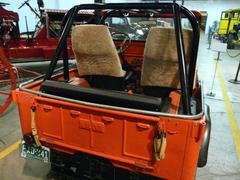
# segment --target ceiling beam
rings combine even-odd
[[[105,0],[94,0],[94,3],[105,3]]]

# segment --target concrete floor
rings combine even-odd
[[[226,106],[226,98],[223,94],[223,90],[220,85],[222,81],[225,84],[227,91],[226,91],[231,103],[230,104],[232,108],[237,122],[238,130],[240,129],[240,84],[232,84],[228,82],[229,79],[233,79],[235,76],[240,57],[231,58],[224,52],[220,57],[218,72],[216,76],[212,92],[216,94],[216,97],[205,96],[205,103],[209,104],[211,108],[212,128],[208,162],[207,166],[197,170],[196,180],[240,180],[240,159],[237,158],[236,144],[234,140],[232,131]],[[19,150],[17,150],[2,159],[0,157],[0,179],[5,180],[24,179],[24,180],[47,179],[59,179],[59,177],[53,176],[49,172],[50,168],[49,164],[45,164],[37,161],[23,159],[19,157]],[[0,117],[0,152],[1,152],[12,144],[13,144],[21,138],[21,133],[18,114],[16,106],[12,105],[4,115]],[[202,33],[199,50],[198,57],[199,75],[200,79],[204,81],[204,94],[210,92],[216,61],[214,60],[217,56],[216,52],[207,49],[208,45],[205,37]],[[218,75],[222,75],[222,78]]]
[[[224,82],[230,102],[235,118],[237,122],[238,132],[240,128],[240,121],[239,117],[240,109],[240,84],[232,84],[227,81],[235,78],[236,73],[239,61],[240,61],[240,56],[235,58],[231,58],[225,53],[221,53],[220,57],[219,66],[219,71],[221,71],[222,81],[220,76],[219,78],[219,73],[217,73],[214,84],[212,92],[216,94],[215,97],[207,96],[207,95],[211,90],[212,81],[216,62],[217,52],[212,51],[207,49],[207,45],[206,38],[202,37],[200,43],[198,58],[199,74],[200,79],[204,81],[204,89],[205,97],[204,99],[206,104],[210,105],[211,110],[212,128],[208,159],[207,165],[203,168],[199,168],[197,172],[197,180],[240,180],[240,160],[237,155],[236,149],[236,145],[233,138],[233,133],[230,126],[230,122],[226,108],[226,102],[224,101],[223,90],[220,86],[220,82]],[[238,52],[229,52],[232,54],[236,54]],[[238,152],[239,155],[239,149]]]

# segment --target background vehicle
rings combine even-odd
[[[196,81],[196,65],[199,37],[199,28],[195,15],[184,7],[174,3],[119,3],[115,4],[91,4],[75,6],[67,12],[63,21],[61,37],[46,75],[21,84],[18,90],[13,91],[14,101],[18,104],[24,141],[21,151],[22,156],[28,156],[28,151],[35,152],[31,156],[48,162],[50,152],[53,169],[67,169],[71,173],[81,178],[98,179],[112,179],[116,178],[125,179],[152,179],[156,178],[173,179],[194,179],[197,166],[201,167],[206,164],[210,132],[210,123],[209,108],[205,108],[202,96],[201,84]],[[175,29],[158,26],[149,29],[146,41],[132,40],[128,32],[123,32],[114,28],[113,37],[118,33],[126,38],[118,38],[113,42],[109,29],[105,24],[113,18],[118,18],[125,14],[130,20],[139,17],[156,19],[172,18]],[[78,12],[87,9],[97,10],[89,22],[83,25],[72,27],[75,18]],[[76,58],[77,68],[68,67],[67,38],[70,31],[72,31],[72,45]],[[192,29],[181,28],[181,16],[188,19]],[[63,68],[55,69],[57,61],[63,56]],[[121,63],[115,47],[114,42],[121,57]]]
[[[228,35],[233,29],[235,24],[239,24],[240,22],[240,18],[239,13],[240,15],[240,9],[229,9],[231,10],[223,11],[221,14],[221,16],[219,26],[218,33],[221,39],[226,42],[228,37]]]
[[[234,49],[239,47],[240,46],[239,35],[240,31],[239,33],[240,27],[240,23],[238,23],[234,25],[233,29],[229,32],[228,36],[227,47],[229,49]]]
[[[18,8],[20,8],[26,5],[30,8],[33,13],[39,18],[39,22],[36,24],[36,28],[33,32],[29,32],[20,33],[19,26],[19,17],[16,12],[8,11],[3,7],[9,4],[5,3],[0,3],[0,46],[1,50],[0,61],[0,96],[1,94],[0,103],[0,115],[7,109],[10,104],[12,100],[11,94],[11,90],[14,90],[17,86],[17,82],[20,77],[33,76],[40,75],[38,74],[42,72],[37,73],[20,67],[16,67],[10,63],[29,62],[34,62],[50,60],[54,52],[59,39],[60,28],[62,19],[67,11],[66,10],[46,9],[42,8],[44,7],[42,1],[38,1],[39,5],[39,12],[34,10],[29,3],[29,0],[27,0]],[[82,15],[77,17],[74,23],[79,24],[83,23],[88,20],[88,19],[91,14],[91,12],[84,11],[86,12],[80,12]],[[69,37],[68,42],[68,52],[69,58],[74,58],[74,56],[71,47],[71,42]]]
[[[18,40],[20,37],[19,26],[18,24],[19,18],[17,13],[11,11],[7,11],[7,10],[3,8],[5,6],[9,4],[7,3],[0,3],[0,28],[1,42],[1,46],[7,46],[8,43],[13,40]]]
[[[61,25],[61,21],[63,17],[66,12],[66,10],[47,9],[43,9],[43,7],[38,7],[41,9],[40,14],[33,9],[28,2],[29,0],[24,2],[20,8],[25,5],[28,5],[30,8],[39,19],[35,29],[33,32],[27,32],[20,34],[18,23],[18,14],[14,12],[9,11],[3,8],[3,5],[8,5],[2,3],[0,9],[0,26],[1,40],[0,47],[4,48],[5,53],[8,59],[12,62],[37,61],[50,60],[53,54],[59,39],[59,29]],[[76,23],[80,23],[88,20],[89,14],[82,14],[81,17],[76,19]],[[70,47],[67,53],[69,53],[69,57],[73,58],[74,56]],[[69,45],[71,44],[70,39],[68,41]]]

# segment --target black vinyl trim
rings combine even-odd
[[[54,95],[62,97],[68,98],[95,103],[115,106],[129,108],[145,110],[156,111],[161,111],[162,105],[165,103],[162,103],[162,99],[160,98],[143,95],[137,94],[128,94],[127,92],[119,91],[108,90],[92,88],[87,88],[85,87],[72,85],[67,83],[47,80],[42,84],[41,89],[41,91],[45,93]]]

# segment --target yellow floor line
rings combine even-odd
[[[220,67],[221,66],[217,65],[217,72],[220,84],[221,90],[222,88],[223,97],[225,104],[229,121],[232,132],[233,137],[236,148],[237,156],[240,161],[240,132],[238,126],[237,121],[235,117],[229,97],[227,92],[227,88],[224,82]]]
[[[21,144],[21,140],[18,141],[11,145],[7,148],[4,150],[0,152],[0,160],[4,158],[10,154],[17,149],[18,149],[20,144]]]

